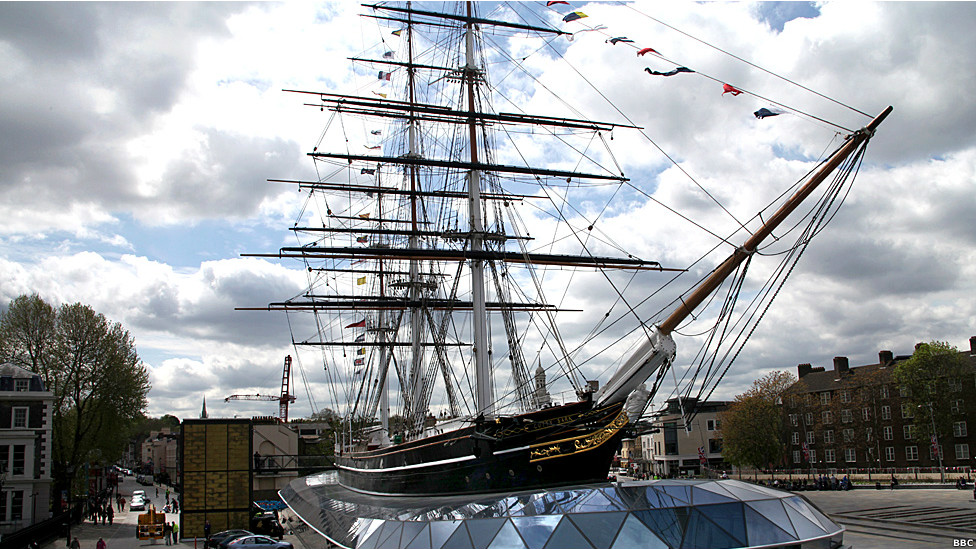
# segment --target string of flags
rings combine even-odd
[[[650,75],[668,77],[683,73],[695,73],[696,71],[684,66],[679,66],[669,71],[656,71],[647,66],[644,70]],[[758,120],[779,115],[785,112],[766,108],[761,108],[753,113]],[[636,41],[625,36],[613,36],[604,41],[610,45],[624,44],[632,44]],[[588,15],[580,11],[571,11],[562,17],[563,22],[572,22],[588,17]],[[723,82],[723,91],[721,95],[730,94],[734,97],[745,92],[730,84]],[[608,29],[603,25],[597,25],[590,28],[578,30],[568,35],[568,39],[572,41],[576,34]],[[641,57],[650,53],[663,57],[661,53],[655,49],[650,47],[638,48],[637,56]],[[570,2],[558,0],[545,3],[548,8],[561,4],[570,6]]]

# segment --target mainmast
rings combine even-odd
[[[490,366],[488,359],[487,317],[485,303],[484,262],[476,257],[470,261],[473,309],[473,335],[476,387],[476,415],[492,416],[494,412]],[[473,169],[469,172],[468,183],[468,197],[470,221],[470,246],[475,255],[479,254],[483,251],[484,239],[484,229],[481,214],[481,200],[480,196],[481,170]],[[467,88],[468,112],[477,113],[475,87],[478,74],[475,58],[474,27],[471,1],[466,3],[468,20],[465,25],[465,54],[466,63],[464,71]],[[477,117],[472,115],[468,121],[470,158],[473,165],[479,164],[477,135],[478,123]]]

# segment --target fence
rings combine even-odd
[[[70,515],[72,524],[77,524],[81,521],[83,512],[83,503],[79,502],[75,504],[72,511],[66,511],[46,520],[37,523],[13,533],[4,535],[0,541],[0,549],[22,549],[29,546],[33,542],[42,545],[52,538],[59,537],[67,538],[68,519]]]

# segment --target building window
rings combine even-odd
[[[810,444],[814,444],[815,440],[815,435],[814,431],[811,430],[806,432],[806,441],[808,445]]]
[[[889,390],[887,385],[882,385],[880,390],[881,396],[882,399],[886,399],[889,398]]]
[[[850,443],[849,442],[854,442],[854,430],[852,429],[843,429],[843,434],[844,442]]]
[[[845,409],[841,411],[842,424],[843,423],[851,423],[852,421],[852,415],[850,410],[849,409]]]
[[[866,440],[870,443],[873,439],[873,428],[871,427],[867,427],[866,430]]]
[[[934,445],[929,445],[929,453],[931,461],[937,461],[940,455],[944,455],[943,450],[941,445],[938,446],[938,452],[937,454]]]
[[[816,451],[810,448],[809,453],[809,457],[810,463],[815,463],[817,462]]]
[[[801,463],[801,452],[798,450],[794,450],[793,453],[793,462],[796,463]]]
[[[899,388],[900,396],[903,397],[909,397],[911,396],[909,387],[905,386],[900,386]]]
[[[827,444],[832,444],[834,441],[834,434],[833,430],[826,430],[824,433],[824,443]]]
[[[788,401],[789,407],[794,408],[796,407],[796,399],[795,395],[792,394],[788,396]]]
[[[820,393],[820,399],[821,405],[829,405],[831,398],[830,392],[828,391]]]
[[[800,437],[799,432],[793,432],[792,435],[791,443],[794,445],[798,445],[800,442]]]
[[[840,399],[841,403],[849,403],[850,401],[850,393],[848,390],[844,390],[840,392]]]
[[[12,460],[11,475],[25,475],[25,445],[13,445],[13,455]]]
[[[11,492],[10,515],[10,521],[18,521],[22,520],[23,516],[24,490],[15,490]]]
[[[915,425],[903,425],[903,435],[906,440],[913,440],[915,432]]]
[[[955,392],[962,392],[962,383],[960,379],[956,378],[951,378],[948,380],[950,391]]]
[[[884,426],[883,429],[883,439],[886,440],[893,440],[893,427],[891,426]]]
[[[709,453],[716,454],[721,453],[723,449],[723,439],[718,438],[716,439],[709,439]]]
[[[953,422],[953,437],[967,437],[967,426],[966,421]]]
[[[905,448],[906,458],[909,461],[918,461],[918,450],[917,446],[908,446]]]
[[[30,379],[14,379],[14,390],[18,392],[25,392],[29,391],[29,385]]]
[[[869,421],[870,419],[870,408],[866,407],[864,407],[862,411],[863,420],[865,421]]]
[[[882,409],[882,419],[885,420],[890,420],[891,418],[891,410],[890,406],[883,406]]]
[[[957,460],[969,459],[970,457],[968,444],[955,444],[955,454]]]
[[[957,399],[952,401],[951,406],[951,413],[958,413],[962,412],[964,405],[964,399]]]
[[[807,413],[805,417],[805,422],[807,426],[812,426],[814,422],[813,419],[813,413]]]
[[[822,422],[825,424],[831,424],[832,422],[832,415],[831,411],[827,410],[829,411],[823,411],[822,414]]]
[[[914,417],[914,407],[910,404],[902,404],[902,419],[910,419]]]
[[[798,426],[799,421],[798,420],[798,414],[789,414],[789,417],[791,425],[795,427]]]
[[[893,462],[895,459],[895,448],[893,447],[885,447],[885,455],[886,461]]]
[[[856,463],[856,450],[853,448],[845,448],[845,461],[849,463]]]
[[[27,428],[28,409],[27,407],[12,407],[12,428]]]
[[[832,449],[825,449],[825,462],[828,463],[833,463],[836,461],[835,458],[835,451]]]
[[[706,421],[707,431],[716,431],[721,430],[721,420],[716,420],[711,419]]]

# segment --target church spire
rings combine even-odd
[[[203,399],[203,403],[202,410],[200,416],[201,419],[207,419],[208,417],[207,411],[206,408],[206,398],[204,395]]]

